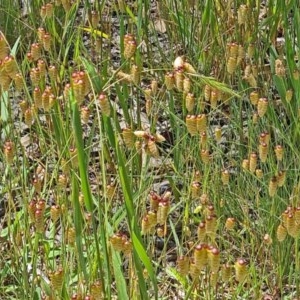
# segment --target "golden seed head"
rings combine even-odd
[[[295,217],[293,213],[294,212],[290,212],[287,217],[286,226],[288,234],[294,238],[298,237],[299,233],[299,227],[297,225]]]
[[[5,57],[3,61],[3,67],[7,75],[13,80],[18,72],[18,66],[16,61],[14,57],[15,56],[9,55]],[[3,77],[3,74],[2,75]]]
[[[253,151],[250,155],[249,162],[249,169],[250,173],[254,173],[256,169],[257,163],[257,154],[254,152]]]
[[[21,100],[19,104],[20,106],[20,108],[23,114],[25,114],[26,109],[28,109],[28,105],[27,101],[23,99],[24,100]]]
[[[259,117],[263,117],[266,114],[268,106],[268,102],[267,98],[259,98],[257,105],[257,112],[259,116]]]
[[[263,238],[264,243],[268,245],[271,245],[273,241],[272,240],[272,239],[269,234],[265,234]]]
[[[236,281],[240,283],[244,282],[247,276],[248,271],[247,268],[247,264],[245,260],[241,258],[242,259],[238,259],[234,266],[235,270],[235,277]]]
[[[219,271],[220,263],[220,251],[216,248],[214,247],[208,251],[208,261],[210,268],[211,272],[217,273]]]
[[[136,39],[134,38],[133,34],[128,33],[128,35],[127,33],[124,37],[124,44],[126,44],[131,41]]]
[[[36,193],[40,194],[41,192],[42,187],[42,183],[39,177],[36,178],[35,177],[32,183],[34,187]]]
[[[7,56],[9,51],[8,50],[7,44],[5,38],[1,32],[0,35],[0,60],[2,60]]]
[[[210,102],[211,108],[216,108],[217,106],[217,102],[220,100],[221,94],[219,90],[215,88],[213,88],[212,90],[211,88]]]
[[[202,178],[202,174],[201,171],[198,170],[194,171],[193,177],[194,175],[194,181],[199,182],[200,182]]]
[[[46,51],[50,51],[51,43],[51,36],[50,34],[46,32],[43,36],[42,38],[42,42],[44,50]]]
[[[110,237],[110,242],[115,251],[122,251],[123,249],[123,244],[122,235],[119,233],[118,233],[114,234],[114,235]]]
[[[184,60],[182,56],[178,56],[174,61],[173,63],[173,67],[175,71],[179,69],[183,69],[184,65]]]
[[[161,238],[165,237],[167,233],[166,229],[166,225],[165,227],[163,226],[159,226],[156,231],[157,236]]]
[[[41,91],[39,87],[35,87],[37,88],[34,88],[33,94],[33,98],[35,106],[38,108],[42,108],[43,104],[42,106],[42,95]]]
[[[236,222],[234,218],[230,217],[228,218],[227,219],[225,225],[225,227],[226,229],[231,231],[232,230],[234,229]]]
[[[257,88],[257,82],[253,73],[250,73],[249,76],[245,76],[244,78],[252,88]]]
[[[230,174],[228,170],[229,169],[224,169],[221,174],[221,180],[223,184],[223,185],[227,185],[229,184],[229,180]]]
[[[249,170],[249,159],[243,159],[242,164],[242,169],[245,170]]]
[[[100,281],[95,281],[95,282],[91,284],[90,291],[92,299],[101,299],[102,295],[103,289],[102,285]]]
[[[39,199],[36,204],[36,208],[42,212],[43,213],[45,212],[46,206],[46,201],[42,199]]]
[[[123,128],[122,130],[122,134],[124,142],[127,148],[131,149],[134,148],[135,142],[135,136],[131,128]]]
[[[10,86],[11,81],[12,81],[11,77],[7,74],[5,70],[2,69],[0,72],[0,84],[2,87],[3,91],[8,91]],[[0,62],[0,68],[1,66],[1,60]],[[3,63],[2,66],[3,68]]]
[[[35,220],[35,212],[37,208],[36,207],[36,200],[31,200],[29,204],[28,205],[28,210],[29,216],[32,222],[33,221]]]
[[[45,232],[44,231],[44,215],[42,210],[39,210],[38,207],[35,211],[34,219],[35,221],[35,226],[36,232],[41,233]]]
[[[110,103],[106,94],[105,93],[101,93],[98,98],[98,102],[102,112],[103,112],[104,115],[109,116],[110,116],[111,111],[110,104]]]
[[[186,276],[188,274],[189,270],[189,257],[187,256],[179,256],[177,260],[177,270],[181,276]]]
[[[185,72],[193,74],[196,74],[196,70],[195,69],[190,63],[184,62],[184,63],[183,67]]]
[[[157,215],[157,223],[160,225],[164,225],[167,219],[168,213],[169,213],[170,205],[169,201],[165,201],[167,202],[159,202],[158,206]]]
[[[299,70],[298,69],[294,69],[293,72],[293,79],[295,80],[299,80],[300,74]]]
[[[52,3],[47,3],[46,6],[46,17],[48,18],[52,17],[54,9],[54,8]]]
[[[194,115],[187,115],[186,118],[186,123],[187,131],[193,136],[197,134],[197,117]]]
[[[278,228],[277,226],[276,235],[279,242],[283,242],[285,239],[287,235],[287,231],[286,227],[285,227],[281,224],[279,224]]]
[[[175,83],[175,79],[174,74],[173,72],[170,72],[166,74],[165,77],[165,83],[167,90],[172,90],[174,87]]]
[[[282,222],[284,227],[287,227],[287,222],[288,216],[290,211],[288,209],[284,211],[281,216],[282,218]]]
[[[84,94],[85,96],[84,89],[84,81],[81,79],[74,79],[76,80],[72,80],[72,86],[74,94],[74,98],[75,98],[79,106],[80,105],[81,105],[84,100]]]
[[[237,65],[237,58],[235,57],[229,57],[227,63],[227,72],[231,75],[235,72]]]
[[[238,54],[238,46],[239,48],[238,44],[233,42],[234,43],[230,43],[227,45],[229,53],[229,57],[237,58]]]
[[[214,133],[216,142],[219,143],[221,142],[222,135],[222,131],[221,127],[217,126],[218,127],[215,127]]]
[[[261,169],[256,169],[255,172],[255,174],[258,179],[262,179],[263,177],[263,170]]]
[[[91,24],[93,28],[97,28],[98,24],[100,20],[100,16],[98,12],[96,11],[92,11],[91,14]]]
[[[151,81],[151,85],[150,85],[151,87],[151,91],[153,96],[154,94],[154,97],[157,93],[158,89],[158,84],[157,79],[156,81],[155,79]]]
[[[249,76],[252,74],[252,70],[251,65],[246,65],[245,69],[244,70],[244,76],[246,79],[250,77]]]
[[[33,43],[31,46],[31,56],[34,61],[37,61],[41,56],[41,45],[38,43]]]
[[[58,270],[54,272],[54,271],[49,274],[50,279],[52,287],[54,290],[60,292],[62,288],[64,276],[64,273],[62,268],[59,268]]]
[[[259,99],[259,95],[257,91],[252,91],[254,92],[251,92],[249,97],[250,99],[251,104],[255,106],[257,105]]]
[[[51,80],[55,82],[56,82],[57,74],[57,69],[55,65],[50,65],[48,69],[48,73]]]
[[[202,161],[204,164],[208,164],[210,161],[210,153],[208,149],[202,149],[200,153],[200,157]]]
[[[190,266],[190,270],[189,273],[193,280],[194,280],[200,276],[201,271],[198,267],[195,262],[191,262]]]
[[[237,65],[238,65],[244,60],[245,56],[245,50],[243,46],[244,45],[238,45],[238,50]]]
[[[145,97],[146,100],[151,100],[152,92],[152,91],[150,87],[148,87],[143,90]]]
[[[124,39],[124,57],[125,59],[129,59],[133,57],[135,53],[137,48],[137,44],[135,40],[136,39],[132,39],[132,40],[125,41]]]
[[[39,27],[41,28],[38,28],[38,32],[37,33],[39,41],[42,42],[43,35],[44,35],[46,31],[45,30],[43,27]]]
[[[197,230],[197,235],[200,242],[203,242],[205,240],[206,234],[206,222],[204,221],[205,222],[201,222],[198,227]]]
[[[32,53],[30,52],[29,51],[26,55],[26,57],[28,61],[28,62],[32,62],[33,60]]]
[[[22,91],[24,87],[24,81],[23,77],[21,73],[17,73],[14,78],[14,80],[15,86],[18,91]]]
[[[221,273],[222,281],[224,282],[228,282],[230,279],[232,271],[232,269],[231,265],[227,264],[223,264],[222,266]]]
[[[150,223],[151,228],[155,227],[157,223],[157,213],[154,211],[148,211],[147,215],[149,223]]]
[[[295,220],[298,226],[299,224],[300,226],[300,207],[299,206],[295,209],[294,214]]]
[[[275,62],[275,74],[280,77],[284,77],[286,74],[285,66],[284,65],[282,60],[280,59],[276,59]]]
[[[259,144],[259,157],[262,163],[263,161],[263,163],[266,162],[268,153],[268,145],[265,143],[263,142]]]
[[[281,145],[276,145],[275,148],[275,153],[277,161],[282,161],[283,157],[283,146]]]
[[[175,72],[175,85],[178,91],[182,92],[183,90],[183,84],[184,74],[183,69],[177,69]]]
[[[205,101],[209,102],[210,101],[211,93],[211,88],[210,86],[206,84],[204,88],[204,97]]]
[[[213,240],[215,235],[215,234],[217,230],[217,218],[213,213],[212,215],[208,215],[206,219],[206,234],[210,236]]]
[[[12,164],[15,154],[15,147],[13,142],[11,141],[7,141],[6,143],[5,141],[4,148],[4,156],[6,160],[6,161],[8,164]]]
[[[42,106],[45,111],[49,111],[50,109],[50,102],[49,98],[50,98],[49,90],[46,89],[43,93],[42,96]]]
[[[61,209],[59,205],[55,205],[51,206],[50,212],[50,216],[53,223],[55,223],[59,218],[61,214]]]
[[[206,260],[208,259],[207,246],[206,244],[199,244],[195,247],[194,252],[194,263],[197,267],[200,271],[201,270],[204,268],[208,261]]]
[[[38,68],[40,72],[40,76],[43,77],[46,75],[46,65],[44,60],[40,59],[39,59],[37,63],[37,68]]]
[[[82,123],[86,124],[88,123],[91,111],[89,108],[90,107],[84,106],[82,107],[81,108],[81,119]]]
[[[190,92],[191,88],[191,80],[187,77],[186,76],[183,80],[183,92],[186,94]]]
[[[258,123],[258,119],[259,117],[257,113],[255,112],[254,111],[252,118],[253,125],[257,124]]]
[[[188,112],[192,112],[194,108],[195,104],[195,97],[193,93],[189,93],[186,95],[185,102],[186,108]]]
[[[255,51],[255,45],[250,43],[248,46],[247,51],[247,55],[249,59],[253,58]]]
[[[25,124],[29,127],[32,125],[34,119],[33,116],[34,109],[31,107],[30,107],[26,109],[24,113]]]
[[[141,227],[142,229],[141,234],[144,235],[150,233],[151,227],[152,227],[147,216],[143,217],[142,221],[142,225]]]
[[[205,132],[201,132],[200,137],[200,146],[202,149],[206,149],[207,143],[207,133]]]
[[[293,91],[294,90],[290,89],[286,91],[286,101],[289,102],[292,100],[293,95]]]
[[[157,146],[154,137],[151,136],[151,137],[146,140],[145,149],[146,153],[155,158],[158,158],[159,156],[159,151]]]
[[[201,186],[199,182],[198,181],[194,181],[192,182],[191,193],[192,199],[195,199],[199,197],[201,192]]]
[[[270,134],[266,131],[264,132],[262,132],[259,137],[259,141],[260,143],[264,143],[268,145],[269,145],[270,139]]]
[[[57,183],[60,188],[66,188],[68,183],[68,177],[64,174],[60,174],[58,177],[58,181]]]
[[[207,118],[205,114],[201,114],[197,115],[197,129],[199,133],[206,132],[207,128]]]
[[[133,64],[131,67],[131,71],[130,73],[131,77],[131,81],[136,85],[138,85],[140,81],[140,71],[138,66]],[[151,92],[153,91],[150,88]]]
[[[277,175],[277,181],[278,187],[282,187],[284,185],[286,177],[286,171],[284,170],[280,170]]]
[[[270,181],[269,184],[269,189],[268,187],[269,195],[270,197],[274,197],[276,193],[278,184],[277,179],[277,177],[275,176],[273,176]]]
[[[60,1],[66,13],[68,13],[70,11],[72,4],[71,0],[55,0],[56,2]]]
[[[242,4],[238,9],[238,23],[239,25],[243,25],[246,24],[247,19],[248,9],[247,5]]]
[[[40,15],[42,19],[45,19],[46,17],[46,6],[44,5],[42,5],[40,11]]]
[[[202,194],[200,198],[200,203],[203,205],[207,205],[209,202],[209,196],[206,194]]]

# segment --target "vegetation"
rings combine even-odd
[[[1,183],[0,188],[2,216],[0,220],[0,298],[5,299],[300,299],[300,197],[299,165],[300,155],[300,84],[299,79],[300,15],[296,0],[243,1],[237,0],[216,1],[190,0],[83,1],[57,0],[51,2],[34,0],[23,2],[21,7],[19,1],[0,1],[0,58],[1,112],[0,127],[2,146],[0,150]]]

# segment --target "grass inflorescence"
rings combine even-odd
[[[299,253],[300,219],[299,182],[300,134],[299,79],[300,17],[296,1],[242,1],[238,0],[216,1],[171,0],[153,1],[73,1],[67,0],[10,2],[0,3],[0,129],[2,145],[0,152],[1,183],[0,188],[0,299],[272,299],[300,299],[300,260]]]

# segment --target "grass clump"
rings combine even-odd
[[[296,7],[297,1],[192,1],[119,1],[115,2],[65,1],[46,2],[35,0],[19,6],[4,2],[0,4],[1,33],[0,38],[1,133],[2,147],[0,153],[1,186],[0,263],[0,299],[266,299],[270,297],[292,299],[300,298],[299,265],[299,133],[299,13]],[[12,23],[17,34],[12,36]]]

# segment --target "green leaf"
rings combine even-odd
[[[138,255],[145,267],[153,284],[154,289],[155,293],[155,299],[157,299],[158,295],[157,282],[156,275],[154,272],[153,267],[149,258],[145,250],[145,249],[139,239],[133,231],[132,239],[134,248],[134,251],[136,251]]]
[[[116,251],[112,250],[112,260],[115,277],[118,294],[118,298],[121,299],[125,299],[123,300],[129,299],[126,287],[127,287],[125,279],[123,273],[121,269],[122,263],[120,257],[120,256]]]

